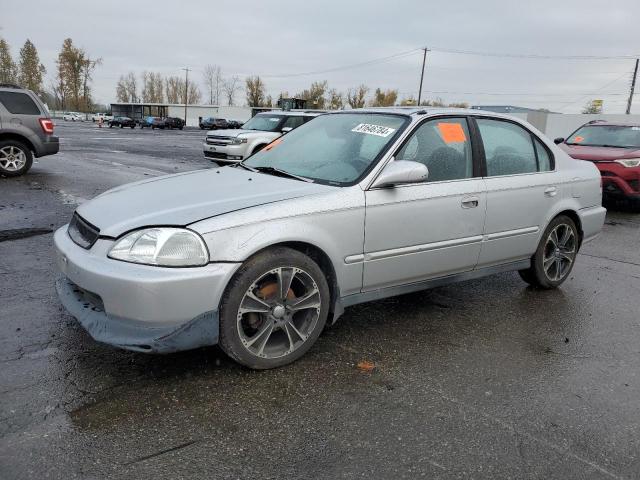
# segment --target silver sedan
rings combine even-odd
[[[62,303],[96,340],[135,351],[165,353],[216,344],[241,364],[258,369],[277,367],[295,360],[310,349],[326,325],[336,321],[346,306],[500,272],[519,271],[524,281],[541,289],[557,288],[571,273],[580,246],[598,234],[604,222],[599,174],[593,163],[573,160],[532,126],[515,118],[477,110],[414,109],[352,110],[320,116],[277,140],[239,165],[155,178],[113,189],[78,207],[70,223],[56,231],[55,242],[60,276],[56,285]]]

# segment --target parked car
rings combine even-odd
[[[153,122],[156,117],[151,116],[147,116],[142,118],[136,121],[141,129],[146,128],[151,128],[153,124]]]
[[[23,175],[31,168],[34,156],[38,158],[49,155],[56,154],[59,150],[59,139],[54,134],[54,124],[50,117],[48,110],[35,93],[17,86],[8,84],[0,84],[0,175],[8,177]]]
[[[181,130],[183,129],[185,124],[183,120],[181,118],[175,117],[165,117],[164,122],[165,128],[171,129],[175,128]]]
[[[303,124],[319,115],[321,113],[275,111],[257,114],[243,125],[242,129],[217,131],[207,133],[203,147],[204,157],[219,164],[237,163],[263,148],[285,133]]]
[[[441,285],[507,271],[519,271],[524,281],[543,289],[557,288],[569,277],[581,245],[599,234],[607,211],[601,206],[600,174],[592,163],[575,161],[525,121],[504,115],[470,110],[403,108],[340,111],[323,115],[271,143],[268,147],[238,165],[160,177],[120,187],[78,206],[70,222],[54,234],[60,278],[56,287],[62,302],[96,340],[139,352],[170,352],[219,343],[223,350],[240,364],[259,369],[277,367],[296,360],[312,347],[327,323],[333,323],[348,306]]]
[[[606,199],[621,199],[629,201],[633,208],[640,211],[640,124],[629,124],[616,122],[598,121],[593,121],[582,126],[570,135],[566,141],[562,138],[558,138],[554,141],[561,146],[565,152],[575,159],[590,161],[594,163],[602,175],[603,193]]]
[[[105,123],[106,123],[111,120],[113,120],[113,115],[111,115],[104,113],[94,113],[91,118],[93,123],[101,121],[99,120],[101,120]]]
[[[135,128],[136,122],[132,119],[128,117],[122,116],[115,116],[112,120],[108,122],[109,128],[116,126],[121,128],[126,127]]]
[[[199,125],[201,129],[211,130],[222,129],[228,129],[229,127],[227,120],[222,118],[206,117],[200,121]]]
[[[152,121],[151,122],[151,128],[154,129],[158,128],[160,129],[164,129],[166,125],[165,122],[165,118],[161,117],[153,117]]]
[[[77,112],[65,112],[63,115],[63,120],[66,121],[83,121],[85,117],[81,114]]]
[[[227,120],[228,126],[228,128],[233,129],[237,129],[241,128],[244,122],[242,122],[235,120]]]

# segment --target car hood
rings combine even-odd
[[[87,221],[100,229],[101,236],[117,237],[128,231],[147,226],[185,226],[204,219],[251,207],[325,192],[336,187],[311,183],[259,173],[255,173],[235,167],[224,167],[160,177],[114,188],[79,206],[76,212]]]
[[[255,130],[241,129],[228,129],[226,130],[213,130],[207,132],[207,136],[211,135],[212,136],[236,137],[241,136],[252,136],[254,135],[262,137],[271,135],[275,136],[279,136],[282,134],[278,132],[272,132]]]
[[[640,158],[640,149],[628,148],[596,147],[592,146],[572,145],[562,144],[561,148],[573,158],[577,159],[593,161],[613,161],[619,159],[636,158]]]

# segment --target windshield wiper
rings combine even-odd
[[[254,168],[244,164],[243,162],[240,162],[234,165],[237,167],[241,167],[252,172],[256,172],[258,171]]]
[[[255,170],[259,172],[273,175],[278,176],[293,178],[301,181],[313,183],[313,180],[305,177],[299,176],[277,168],[268,166],[263,166],[259,167],[255,167]]]

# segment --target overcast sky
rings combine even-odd
[[[55,59],[65,37],[104,62],[95,72],[94,93],[97,102],[114,101],[117,77],[128,72],[156,71],[166,75],[184,75],[183,67],[192,68],[191,78],[199,83],[205,99],[202,71],[207,63],[220,65],[225,75],[262,75],[269,93],[276,98],[281,90],[293,94],[308,87],[312,81],[328,80],[329,86],[344,90],[362,83],[372,88],[398,88],[401,97],[417,96],[422,54],[418,51],[383,62],[309,75],[292,75],[346,67],[427,46],[435,50],[428,54],[422,98],[442,97],[446,101],[466,101],[473,105],[516,105],[578,113],[589,98],[603,98],[605,113],[624,113],[634,62],[631,58],[575,60],[501,57],[447,53],[441,50],[458,50],[505,54],[589,56],[619,56],[640,55],[638,31],[640,4],[639,0],[539,0],[528,2],[509,0],[459,0],[452,2],[417,0],[372,1],[350,0],[295,1],[225,0],[154,1],[0,0],[0,35],[8,41],[15,56],[27,37],[35,44],[47,69],[47,87],[55,75]],[[242,91],[237,103],[246,102]]]

